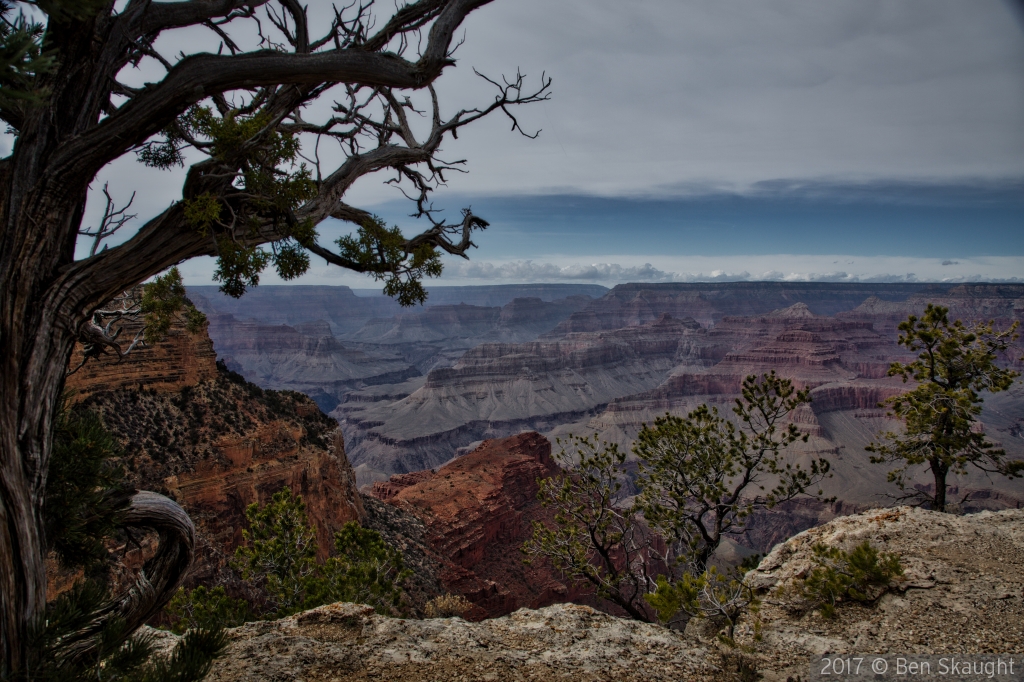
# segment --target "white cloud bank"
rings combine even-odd
[[[579,263],[540,262],[525,260],[507,262],[453,263],[446,268],[445,279],[478,282],[508,282],[571,281],[613,284],[629,282],[794,281],[837,282],[966,282],[976,281],[1024,282],[1024,257],[998,257],[966,258],[958,260],[896,257],[808,256],[780,254],[774,255],[711,257],[653,258],[642,263],[603,262]]]
[[[564,258],[531,260],[463,262],[448,258],[443,276],[426,285],[457,285],[562,282],[594,283],[609,286],[629,282],[691,282],[764,281],[853,282],[990,282],[1024,283],[1024,257],[983,257],[948,259],[889,256],[866,257],[777,254],[773,255],[668,257],[662,256],[609,256],[593,258],[586,262]],[[314,265],[306,275],[293,283],[343,285],[359,288],[375,287],[373,279],[330,266]],[[212,259],[197,259],[181,266],[188,285],[211,284]],[[267,273],[262,279],[263,284],[282,284],[273,274]]]

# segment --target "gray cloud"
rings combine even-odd
[[[444,158],[468,160],[469,174],[450,176],[450,191],[466,194],[579,192],[598,195],[691,194],[719,190],[778,191],[778,178],[869,183],[875,179],[955,181],[1024,176],[1024,34],[1010,4],[1001,0],[833,0],[764,0],[742,3],[664,0],[625,3],[618,0],[500,0],[473,13],[465,25],[466,42],[457,50],[458,67],[447,71],[438,87],[445,113],[489,101],[494,93],[469,67],[493,76],[521,69],[536,80],[544,70],[555,79],[553,100],[516,112],[526,128],[544,130],[536,141],[510,133],[504,118],[484,120],[445,144]],[[120,197],[140,192],[135,207],[145,219],[179,197],[183,175],[145,170],[129,157],[106,168],[93,188],[98,192],[107,178]],[[366,206],[399,196],[379,178],[359,180],[347,199]],[[329,3],[315,2],[310,10],[329,13]],[[140,82],[152,76],[144,69],[135,76]],[[98,214],[100,201],[93,201],[89,215]]]
[[[451,174],[447,190],[463,195],[574,192],[592,195],[677,195],[739,190],[753,193],[812,192],[824,182],[846,187],[859,182],[871,193],[877,182],[992,182],[1024,178],[1024,31],[1012,3],[1001,0],[831,0],[764,0],[736,3],[689,0],[559,0],[500,0],[472,14],[465,26],[466,42],[457,51],[458,67],[447,71],[438,86],[444,114],[491,101],[493,89],[473,74],[472,66],[492,76],[521,70],[537,80],[544,71],[555,78],[552,101],[517,112],[525,128],[544,130],[537,141],[510,133],[507,120],[495,117],[466,130],[443,149],[445,159],[468,159],[469,175]],[[105,169],[92,187],[97,194],[107,179],[120,202],[139,191],[134,205],[143,221],[179,198],[183,172],[164,173],[142,168],[131,155]],[[684,276],[668,268],[610,264],[557,272],[561,279],[608,281],[618,277],[655,281]],[[397,195],[381,186],[382,177],[359,180],[346,200],[370,207]],[[216,50],[216,41],[201,44],[190,34],[176,37],[181,47]],[[145,65],[130,74],[140,84],[160,71]],[[318,0],[310,8],[326,18],[331,4]],[[91,201],[87,221],[96,221],[102,202]],[[0,155],[9,151],[10,137],[0,136]],[[764,271],[740,267],[733,276]],[[814,277],[862,277],[837,272]]]
[[[519,66],[533,75],[545,70],[555,78],[555,98],[536,110],[522,113],[528,124],[545,129],[538,141],[527,142],[502,134],[500,122],[471,131],[450,152],[470,158],[473,175],[460,180],[459,186],[471,191],[576,189],[606,194],[675,190],[686,185],[739,188],[775,178],[902,179],[1021,176],[1024,166],[1024,35],[1008,4],[998,0],[902,0],[842,0],[823,4],[798,0],[769,0],[753,3],[716,3],[670,0],[623,3],[616,0],[521,0],[490,5],[470,19],[460,61],[493,73]],[[453,72],[448,94],[459,95],[473,91],[471,73]]]

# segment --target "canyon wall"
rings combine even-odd
[[[253,320],[241,321],[228,314],[210,314],[210,334],[215,340],[218,355],[228,368],[241,374],[262,387],[280,390],[295,390],[310,396],[326,411],[333,409],[349,390],[366,386],[396,383],[420,375],[419,370],[398,354],[378,347],[370,347],[365,350],[343,343],[334,337],[329,324],[323,321],[294,325],[266,324]]]
[[[597,433],[628,450],[639,429],[667,411],[681,415],[706,402],[729,416],[744,376],[774,371],[811,391],[813,402],[792,416],[810,440],[793,448],[800,462],[825,456],[834,466],[825,490],[853,509],[879,503],[888,489],[886,466],[870,464],[864,448],[881,433],[897,427],[878,403],[907,389],[900,379],[886,376],[891,363],[914,357],[896,343],[896,325],[911,313],[920,314],[928,301],[950,307],[952,319],[993,320],[1000,329],[1024,318],[1024,285],[906,285],[778,286],[767,285],[619,286],[534,342],[483,344],[465,353],[453,367],[435,369],[424,379],[352,392],[333,413],[343,425],[360,485],[397,473],[434,467],[480,439],[502,437],[529,427],[551,437]],[[1011,390],[986,397],[981,419],[987,432],[1014,457],[1024,457],[1024,386],[1019,381]],[[955,482],[979,509],[1024,505],[1024,496],[1011,480],[972,472]],[[796,302],[784,308],[750,315],[719,314],[734,309],[804,295],[820,309],[851,308],[833,315],[816,314],[810,303]],[[594,331],[573,331],[584,317],[598,322]],[[706,324],[673,316],[681,311],[704,317]],[[803,515],[809,518],[829,514],[825,509]],[[853,299],[866,293],[873,295],[854,306]],[[755,301],[742,304],[742,296],[753,292]],[[615,324],[633,324],[613,329],[601,328]],[[623,299],[633,307],[626,314]]]
[[[437,305],[453,306],[461,304],[483,307],[502,307],[517,298],[534,297],[547,302],[574,296],[600,297],[607,291],[606,287],[584,284],[526,284],[522,285],[473,286],[462,287],[430,286],[425,306],[404,309],[377,289],[359,290],[359,296],[347,286],[291,285],[284,286],[264,285],[250,289],[243,297],[236,299],[222,294],[217,286],[190,286],[187,293],[203,312],[229,314],[239,319],[254,320],[271,325],[293,325],[310,322],[327,321],[335,335],[342,336],[357,331],[370,320],[418,312]]]
[[[83,347],[79,344],[75,347],[68,367],[74,372],[66,380],[66,390],[72,392],[74,401],[81,400],[92,394],[129,387],[141,390],[172,393],[217,376],[216,362],[217,356],[210,338],[206,331],[196,334],[188,333],[181,324],[172,327],[164,339],[152,345],[140,345],[120,361],[110,353],[91,359],[83,365]],[[141,330],[142,324],[129,322],[124,325],[122,340],[131,339]]]
[[[536,608],[580,598],[584,593],[565,584],[545,561],[537,561],[527,566],[519,548],[532,533],[531,524],[535,521],[552,523],[553,511],[542,507],[537,499],[538,480],[557,474],[560,470],[551,456],[551,444],[539,433],[529,432],[503,439],[486,441],[474,450],[437,469],[393,476],[387,481],[374,483],[371,495],[391,505],[410,512],[423,520],[429,545],[443,563],[440,578],[445,591],[466,596],[477,608],[468,617],[498,617],[523,607]]]
[[[227,366],[265,388],[298,390],[310,396],[326,411],[330,411],[353,390],[378,385],[399,383],[439,367],[452,366],[465,351],[486,342],[529,342],[588,304],[592,297],[575,291],[604,291],[601,287],[569,285],[523,286],[499,287],[439,287],[439,300],[501,301],[501,306],[454,304],[433,304],[404,309],[382,296],[357,297],[346,287],[269,287],[266,293],[260,287],[237,301],[205,286],[188,289],[210,320],[209,332],[216,346],[219,357]],[[572,294],[552,301],[541,297],[560,293]],[[506,298],[524,291],[538,296]]]
[[[655,388],[679,363],[704,365],[709,362],[704,355],[714,355],[714,342],[705,343],[706,331],[694,322],[665,318],[643,326],[593,334],[570,334],[556,341],[538,341],[522,344],[483,344],[465,353],[453,367],[432,370],[421,385],[407,384],[411,392],[396,400],[361,400],[350,396],[332,413],[342,424],[361,485],[388,475],[432,468],[448,460],[457,449],[478,440],[506,436],[524,429],[546,430],[590,415],[613,399]]]
[[[713,325],[726,316],[754,316],[800,303],[806,304],[811,312],[818,315],[831,315],[854,308],[871,296],[887,301],[904,301],[911,295],[934,296],[947,292],[954,285],[938,284],[844,284],[797,282],[734,282],[721,284],[699,283],[634,283],[618,285],[598,300],[572,316],[552,331],[553,337],[570,332],[607,330],[647,323],[665,313],[678,318],[692,317],[705,326]]]
[[[109,355],[88,363],[66,382],[84,406],[97,411],[122,448],[129,481],[134,486],[163,493],[181,503],[196,524],[198,535],[198,557],[187,583],[228,584],[232,579],[226,563],[242,540],[245,507],[253,503],[262,504],[285,485],[304,497],[311,522],[315,525],[323,557],[333,544],[333,533],[348,521],[363,519],[365,515],[336,422],[322,413],[314,402],[300,393],[264,390],[214,363],[212,343],[205,332],[193,336],[176,324],[165,342],[130,353],[120,364]]]

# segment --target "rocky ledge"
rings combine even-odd
[[[341,603],[326,606],[274,622],[250,623],[231,631],[229,648],[206,679],[210,682],[301,680],[399,680],[409,682],[464,680],[576,680],[669,681],[706,679],[715,671],[708,651],[679,633],[654,625],[615,618],[584,606],[565,604],[534,610],[522,609],[506,617],[473,623],[460,619],[404,620],[378,616],[368,607]]]
[[[776,547],[747,578],[763,597],[759,614],[740,620],[734,649],[723,644],[705,620],[681,633],[653,625],[620,619],[580,605],[562,604],[535,610],[521,609],[504,617],[473,623],[460,619],[405,620],[377,616],[370,608],[351,604],[333,604],[277,621],[250,623],[229,631],[229,646],[208,677],[211,682],[262,680],[396,680],[418,682],[438,680],[743,680],[758,674],[764,682],[807,679],[809,660],[825,654],[1021,652],[1024,643],[1024,509],[956,516],[902,507],[844,517],[798,535]],[[801,606],[793,591],[782,589],[809,573],[813,546],[820,542],[848,550],[865,540],[901,557],[905,578],[872,605],[843,604],[834,620]],[[175,636],[161,633],[168,645]],[[753,636],[758,621],[761,637]]]
[[[746,579],[765,596],[759,616],[763,637],[757,642],[753,636],[753,620],[742,626],[736,644],[753,648],[766,682],[807,675],[807,657],[829,654],[911,653],[924,654],[1006,653],[1024,651],[1024,508],[957,516],[902,506],[843,517],[802,533],[777,546]],[[813,545],[820,543],[849,550],[866,540],[883,550],[898,554],[905,571],[904,579],[872,605],[843,604],[834,619],[825,619],[816,611],[803,609],[787,587],[810,572]]]

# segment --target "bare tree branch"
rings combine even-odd
[[[126,224],[137,217],[137,214],[131,214],[127,213],[137,195],[134,191],[127,204],[120,209],[116,208],[114,201],[109,192],[109,183],[105,183],[102,191],[106,200],[105,208],[98,227],[94,230],[85,228],[79,230],[80,235],[94,238],[89,256],[94,256],[101,242],[114,234]]]

